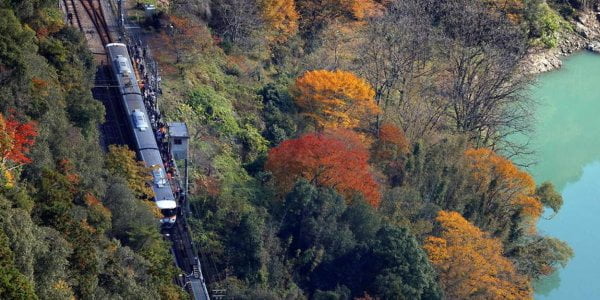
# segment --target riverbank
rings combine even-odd
[[[586,49],[600,54],[600,10],[595,10],[580,13],[571,23],[572,29],[566,29],[562,31],[559,44],[557,47],[550,49],[537,48],[532,50],[525,60],[525,69],[532,74],[536,74],[558,69],[563,65],[561,59],[578,51]]]

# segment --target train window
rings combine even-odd
[[[179,145],[183,144],[182,143],[182,139],[180,139],[176,138],[175,140],[174,138],[174,144]]]
[[[134,126],[141,131],[145,131],[148,127],[148,123],[146,122],[146,118],[144,117],[144,113],[140,110],[139,109],[135,109],[132,114],[132,118],[134,123]]]
[[[163,215],[163,216],[167,217],[176,216],[177,214],[177,213],[176,209],[162,209],[161,212]]]

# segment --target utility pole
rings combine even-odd
[[[124,4],[125,0],[117,0],[118,4],[119,23],[121,30],[124,30],[124,25],[125,27],[124,20]]]

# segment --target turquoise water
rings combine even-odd
[[[558,215],[550,220],[541,220],[538,228],[541,233],[553,236],[565,241],[574,249],[575,255],[566,268],[562,269],[556,274],[536,284],[536,299],[600,299],[600,211],[600,56],[585,51],[566,59],[561,70],[541,75],[536,86],[532,92],[532,97],[539,102],[536,121],[536,131],[533,144],[538,164],[529,168],[538,183],[549,180],[562,192],[564,204]]]

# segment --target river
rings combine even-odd
[[[536,115],[536,131],[532,146],[538,152],[534,155],[539,163],[529,169],[538,183],[550,180],[562,194],[564,199],[564,204],[558,215],[550,220],[540,220],[538,227],[540,232],[566,241],[574,250],[575,255],[566,267],[554,275],[535,284],[536,299],[600,299],[600,251],[600,173],[600,56],[587,52],[582,52],[565,59],[561,70],[540,75],[537,84],[532,91],[532,97],[540,103]]]

